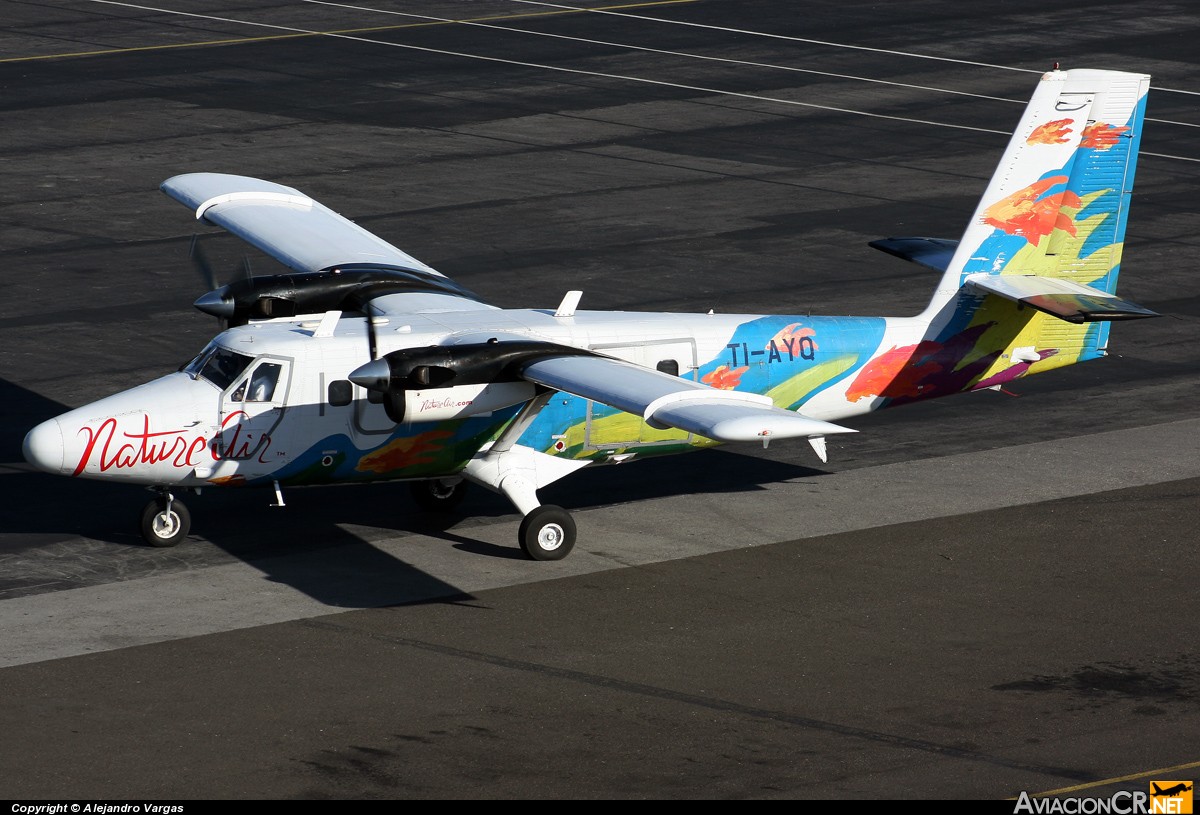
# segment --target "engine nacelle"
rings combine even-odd
[[[385,394],[384,403],[389,418],[398,423],[407,422],[429,422],[459,419],[488,414],[494,411],[530,400],[536,395],[536,386],[529,382],[519,381],[471,385],[466,385],[420,390],[391,391]]]
[[[541,358],[594,354],[589,350],[537,340],[493,340],[487,342],[456,345],[438,345],[401,349],[369,362],[352,371],[348,377],[352,382],[371,390],[395,393],[406,391],[422,391],[473,385],[521,381],[522,366]]]
[[[365,302],[379,295],[406,292],[426,292],[443,293],[478,300],[477,296],[446,278],[418,270],[372,264],[351,264],[318,271],[253,277],[237,280],[203,295],[193,303],[199,310],[227,320],[230,325],[241,325],[252,319],[268,319],[324,312],[330,310],[359,311]]]

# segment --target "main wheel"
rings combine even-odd
[[[431,479],[411,482],[410,488],[415,503],[423,510],[433,513],[449,513],[454,511],[465,497],[466,489],[466,482],[461,480],[455,481],[445,481],[438,479]]]
[[[553,505],[541,505],[526,515],[520,524],[519,539],[522,550],[533,560],[542,561],[561,560],[569,554],[576,542],[576,526],[570,514],[561,507]]]
[[[182,502],[176,499],[170,502],[170,511],[167,510],[167,501],[163,498],[156,498],[146,505],[141,514],[141,533],[146,542],[155,547],[172,547],[181,542],[189,533],[191,523],[190,512]]]

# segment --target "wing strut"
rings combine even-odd
[[[544,390],[526,403],[496,441],[491,446],[488,450],[487,456],[496,456],[509,450],[517,440],[532,423],[547,404],[553,395],[552,391]]]

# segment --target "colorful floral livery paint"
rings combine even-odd
[[[1009,164],[1042,165],[1038,175],[1015,189],[1000,188],[984,198],[960,248],[975,238],[974,251],[956,253],[941,288],[954,293],[932,303],[923,320],[869,317],[758,316],[748,319],[714,345],[719,351],[679,375],[718,389],[765,394],[776,407],[800,412],[813,403],[821,405],[820,415],[844,415],[982,388],[1000,387],[1026,375],[1100,355],[1109,324],[1104,321],[1073,325],[1017,303],[971,291],[964,283],[972,275],[1033,275],[1066,279],[1112,293],[1116,288],[1132,171],[1139,135],[1132,123],[1144,116],[1144,96],[1120,123],[1086,120],[1094,105],[1072,111],[1072,116],[1022,123],[1029,135],[1010,146]],[[402,426],[377,448],[359,449],[346,437],[324,439],[273,476],[289,484],[418,477],[462,469],[478,446],[499,434],[516,411],[510,410],[494,421],[476,419],[409,428]],[[521,443],[541,452],[568,459],[603,461],[634,453],[641,457],[674,453],[717,443],[680,429],[656,429],[636,415],[590,400],[560,393],[521,436]],[[1039,150],[1055,151],[1050,167],[1035,152]]]
[[[985,297],[960,286],[974,275],[1025,276],[1082,285],[1101,293],[1115,295],[1145,108],[1145,83],[1132,76],[1123,85],[1099,94],[1064,83],[1053,101],[1052,110],[1071,114],[1038,121],[1052,106],[1030,107],[1016,134],[1029,133],[1023,142],[1015,137],[1006,156],[1020,185],[1011,190],[1002,187],[992,201],[986,195],[960,246],[961,273],[951,267],[943,287],[958,288],[956,308],[932,340],[949,345],[970,337],[973,347],[964,350],[956,373],[973,366],[980,369],[971,387],[992,387],[1018,377],[1104,355],[1111,322],[1105,319],[1075,324],[994,296]],[[1023,349],[1020,358],[1014,359],[1013,349]]]
[[[802,439],[825,461],[828,435],[856,432],[838,423],[877,409],[984,388],[1001,388],[1031,374],[1105,355],[1111,321],[1156,315],[1115,294],[1150,77],[1120,71],[1053,71],[1043,76],[960,240],[902,236],[873,242],[890,253],[942,271],[926,310],[910,317],[580,311],[582,292],[568,291],[556,308],[496,309],[419,261],[289,187],[258,178],[192,172],[163,182],[162,189],[203,220],[231,231],[294,270],[295,274],[246,279],[208,293],[195,302],[230,324],[181,371],[45,421],[24,438],[26,460],[48,472],[150,485],[160,494],[142,513],[142,533],[153,546],[173,545],[188,533],[174,489],[272,484],[281,503],[281,486],[413,479],[418,504],[442,509],[463,477],[506,496],[521,514],[520,545],[534,559],[561,559],[574,543],[574,526],[564,509],[540,504],[536,491],[582,466],[674,453],[721,443]]]

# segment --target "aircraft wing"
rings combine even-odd
[[[521,378],[543,386],[593,400],[644,418],[652,426],[660,428],[674,427],[723,442],[762,441],[765,445],[774,438],[819,438],[829,434],[858,432],[851,429],[775,407],[767,397],[756,394],[715,389],[708,386],[610,357],[573,355],[544,357],[522,365]],[[823,454],[823,447],[815,444],[818,454]]]
[[[294,270],[302,272],[318,271],[341,265],[362,264],[379,265],[427,275],[443,276],[435,270],[293,188],[251,177],[213,173],[191,173],[172,177],[160,185],[161,191],[195,211],[196,218],[220,226]]]

